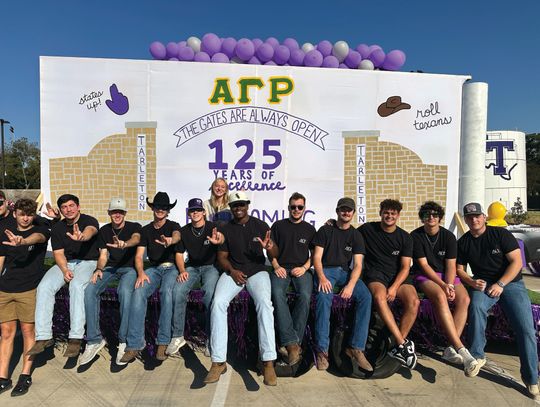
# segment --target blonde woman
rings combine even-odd
[[[225,179],[220,177],[214,180],[211,186],[211,197],[203,203],[207,219],[210,221],[229,221],[232,217],[228,204],[229,203],[228,194],[229,190],[227,182]]]

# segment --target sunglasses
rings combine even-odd
[[[237,202],[230,204],[231,209],[232,208],[236,208],[243,207],[247,206],[247,203],[245,202]]]
[[[0,206],[4,205],[5,201],[6,200],[0,200]]]
[[[202,212],[205,210],[201,208],[192,208],[194,209],[190,209],[189,208],[188,213],[200,212]]]
[[[429,219],[431,217],[435,218],[439,218],[439,214],[436,212],[425,212],[422,214],[422,218],[425,219]]]
[[[290,210],[302,210],[306,207],[303,205],[289,205]]]

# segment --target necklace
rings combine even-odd
[[[125,226],[123,226],[123,227],[119,229],[115,229],[114,227],[110,227],[112,228],[113,235],[119,239],[120,241],[120,235],[122,232]],[[115,231],[118,230],[118,232]]]
[[[425,235],[427,240],[433,250],[438,241],[440,233],[438,232],[437,232],[435,240],[433,242],[429,235],[425,232],[424,233]]]
[[[199,228],[195,228],[194,226],[190,225],[191,231],[194,236],[198,238],[198,237],[202,236],[205,227],[203,224],[203,226]]]

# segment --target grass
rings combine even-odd
[[[526,224],[533,225],[540,225],[540,211],[536,210],[531,210],[527,212],[527,217],[524,223]],[[508,223],[508,224],[512,224],[512,222],[511,218],[507,215],[505,219]]]

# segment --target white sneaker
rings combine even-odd
[[[211,357],[210,344],[210,343],[208,339],[205,343],[205,347],[203,353],[204,356],[207,357]]]
[[[183,336],[180,337],[174,337],[169,344],[165,352],[168,355],[172,355],[178,352],[180,348],[187,344]]]
[[[463,364],[463,357],[459,354],[456,351],[453,346],[448,346],[444,351],[442,355],[442,359],[450,363],[457,364]]]
[[[529,384],[531,385],[526,385],[529,397],[530,397],[535,400],[540,400],[540,393],[539,386],[536,384]]]
[[[477,376],[481,369],[486,363],[486,359],[485,358],[481,359],[474,359],[474,362],[470,362],[469,361],[468,366],[465,366],[464,371],[466,376],[469,377],[473,377]]]
[[[121,360],[125,353],[125,351],[127,344],[125,343],[119,343],[118,348],[118,350],[116,358],[116,365],[121,366],[123,366],[127,364],[127,362],[121,362]]]
[[[79,365],[83,365],[87,364],[93,360],[94,358],[102,348],[106,345],[106,342],[103,338],[100,343],[94,344],[87,344],[84,352],[79,358]]]
[[[463,362],[465,375],[468,377],[473,377],[477,375],[480,369],[477,368],[478,362],[470,353],[467,348],[463,347],[458,350],[458,355],[462,358]]]

